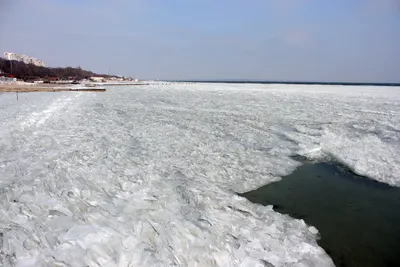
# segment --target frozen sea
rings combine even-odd
[[[318,267],[333,266],[333,262],[316,241],[319,237],[318,230],[304,222],[276,212],[271,207],[254,204],[236,194],[246,192],[278,180],[294,171],[300,164],[292,156],[300,156],[315,160],[332,160],[346,166],[355,173],[394,186],[400,186],[400,87],[230,84],[155,84],[149,86],[109,87],[105,93],[91,93],[77,92],[20,94],[18,102],[14,93],[0,93],[0,263],[4,266],[219,266]]]

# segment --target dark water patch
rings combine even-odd
[[[333,260],[336,266],[355,267],[389,267],[400,266],[400,189],[359,176],[331,163],[306,163],[280,181],[240,195],[253,202],[265,205],[273,205],[274,210],[305,221],[319,229],[322,238],[318,242],[320,246],[324,248]]]

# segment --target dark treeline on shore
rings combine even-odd
[[[27,80],[44,79],[48,78],[69,79],[72,77],[75,80],[80,80],[85,79],[89,77],[95,76],[110,77],[110,75],[97,74],[93,72],[85,70],[79,67],[73,68],[74,67],[56,68],[42,67],[31,64],[25,64],[24,62],[14,61],[10,61],[4,58],[0,58],[0,69],[3,73],[10,74],[19,79]]]

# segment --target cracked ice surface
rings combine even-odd
[[[400,88],[323,86],[203,84],[190,85],[172,84],[145,86],[108,88],[106,93],[40,93],[22,94],[17,102],[14,94],[0,94],[0,262],[5,266],[277,266],[333,266],[332,261],[316,242],[317,230],[303,222],[275,212],[271,208],[253,204],[233,193],[247,191],[277,180],[294,170],[300,164],[289,157],[298,154],[314,159],[327,158],[339,161],[358,173],[395,186],[399,186]]]

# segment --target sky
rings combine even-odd
[[[49,66],[78,66],[100,73],[109,73],[147,79],[233,79],[295,81],[387,82],[400,82],[400,0],[107,0],[0,0],[0,52],[15,52],[33,56],[43,61]]]

